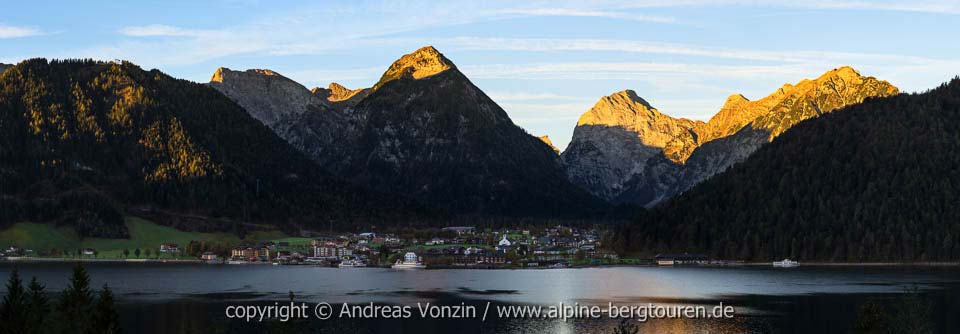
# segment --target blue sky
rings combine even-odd
[[[718,110],[728,95],[739,92],[751,99],[763,97],[785,83],[815,77],[833,68],[849,64],[865,74],[889,81],[908,92],[926,90],[960,74],[960,43],[955,42],[960,28],[960,1],[865,1],[830,0],[818,1],[703,0],[644,1],[388,1],[230,1],[116,1],[44,3],[20,2],[5,4],[0,17],[0,62],[13,63],[32,57],[123,59],[185,79],[206,82],[217,67],[273,69],[309,87],[326,86],[331,80],[352,88],[371,86],[394,59],[424,45],[434,45],[507,111],[514,121],[533,135],[549,135],[562,149],[569,141],[578,117],[602,96],[631,88],[667,115],[705,120]]]

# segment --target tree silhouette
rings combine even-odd
[[[94,333],[111,334],[115,334],[120,333],[119,320],[118,312],[114,303],[113,295],[109,287],[105,284],[100,292],[93,314],[91,329]]]
[[[11,272],[7,285],[7,294],[3,300],[0,311],[0,328],[2,333],[21,333],[26,331],[28,308],[27,299],[18,270],[15,267]]]
[[[90,322],[90,315],[93,299],[89,284],[90,284],[90,278],[82,264],[78,264],[73,268],[73,272],[67,287],[62,293],[59,301],[55,307],[59,317],[57,324],[60,333],[86,333],[85,329],[89,328]]]
[[[47,333],[48,327],[46,320],[50,312],[50,307],[49,302],[44,291],[45,287],[40,283],[36,277],[32,277],[29,286],[29,293],[27,297],[28,303],[28,315],[26,319],[27,334],[34,334]]]

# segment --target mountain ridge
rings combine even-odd
[[[90,60],[59,60],[32,59],[19,63],[0,77],[0,178],[4,186],[0,198],[2,225],[20,221],[52,222],[74,226],[84,237],[125,237],[122,215],[137,215],[184,230],[244,232],[250,225],[267,224],[292,232],[305,227],[346,227],[356,222],[413,221],[436,214],[411,200],[364,189],[339,179],[321,169],[230,99],[208,86],[172,78],[157,70],[147,71],[127,62],[98,62]]]
[[[514,124],[505,111],[478,88],[448,59],[433,47],[427,46],[402,56],[391,64],[378,81],[352,105],[342,109],[320,108],[289,120],[275,130],[281,136],[335,174],[376,189],[408,195],[459,214],[476,215],[548,217],[556,216],[571,217],[606,209],[606,204],[568,182],[556,152],[541,140]],[[257,103],[236,99],[247,109],[257,108]],[[257,91],[235,93],[256,97]]]
[[[960,184],[960,78],[956,78],[925,93],[901,94],[871,98],[816,118],[810,118],[788,129],[741,162],[657,207],[620,231],[613,244],[623,251],[652,253],[676,251],[703,252],[718,259],[769,260],[787,258],[812,261],[858,262],[903,261],[953,261],[960,258],[960,225],[956,221]]]
[[[607,110],[609,120],[602,129],[585,129],[590,125],[579,122],[570,145],[562,155],[571,181],[582,186],[592,193],[615,203],[635,203],[650,206],[681,192],[742,160],[758,148],[798,122],[827,113],[845,106],[858,103],[867,97],[888,96],[898,93],[897,88],[885,81],[862,75],[851,67],[845,66],[830,70],[812,80],[804,79],[794,84],[785,84],[766,97],[752,101],[740,94],[731,94],[721,108],[708,122],[694,121],[682,124],[683,131],[653,132],[638,128],[637,121],[628,118],[636,113],[633,106],[616,104]],[[664,121],[641,119],[641,125],[660,126]],[[656,112],[658,118],[677,124],[681,120]],[[585,113],[582,118],[594,113],[596,106]]]

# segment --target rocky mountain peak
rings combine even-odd
[[[375,89],[390,81],[402,78],[418,79],[431,76],[452,69],[456,69],[455,65],[441,53],[432,46],[425,46],[396,60],[387,70],[375,86]]]
[[[635,91],[627,89],[615,93],[607,97],[610,99],[617,101],[622,101],[630,103],[637,103],[649,109],[656,110],[649,103],[641,97],[637,95]]]
[[[351,89],[345,87],[340,84],[335,82],[330,82],[327,89],[330,91],[332,95],[336,95],[341,96],[348,93],[352,91]]]
[[[868,76],[863,76],[856,70],[848,66],[843,66],[826,72],[814,80],[805,79],[794,85],[785,85],[779,91],[783,93],[773,95],[759,101],[767,111],[751,123],[753,128],[766,131],[772,139],[799,122],[814,117],[839,109],[846,106],[859,103],[868,97],[881,97],[899,94],[899,89],[888,82]]]
[[[623,90],[607,96],[602,97],[592,108],[581,116],[578,122],[578,126],[583,125],[629,126],[634,124],[639,120],[650,120],[658,118],[663,115],[653,107],[645,100],[638,96],[634,90]]]
[[[686,138],[694,141],[693,129],[703,126],[703,122],[671,117],[660,112],[631,90],[623,90],[602,98],[589,110],[580,117],[571,142],[561,157],[567,169],[568,179],[601,198],[613,199],[632,175],[643,169],[647,159],[663,154],[669,143],[674,147],[684,147],[683,143],[671,144],[677,138]]]
[[[556,147],[554,145],[549,137],[550,136],[545,135],[544,136],[540,136],[538,137],[542,142],[546,144],[551,148],[558,154],[560,154],[560,150]]]
[[[736,107],[734,106],[740,105],[747,102],[751,101],[745,97],[741,94],[731,94],[725,101],[723,108]]]
[[[336,83],[305,92],[324,107],[307,104],[307,112],[282,119],[273,130],[288,142],[314,159],[321,167],[355,183],[388,193],[397,193],[431,204],[454,213],[552,217],[578,214],[606,207],[604,203],[568,182],[556,151],[551,152],[544,143],[513,123],[505,111],[477,87],[435,48],[425,47],[401,57],[392,64],[373,88],[353,90]],[[227,94],[253,115],[260,113],[275,114],[301,105],[281,92],[269,95],[261,89],[248,89],[246,94]]]
[[[329,96],[327,99],[332,102],[335,102],[351,100],[367,90],[363,88],[359,89],[350,89],[343,86],[335,82],[331,82],[328,86]]]
[[[847,65],[826,72],[815,79],[804,79],[793,84],[785,84],[768,96],[752,101],[739,94],[730,95],[720,110],[706,123],[673,118],[662,114],[626,90],[603,98],[580,118],[570,145],[561,155],[566,166],[569,179],[598,196],[616,201],[628,201],[651,205],[685,190],[713,175],[744,159],[770,140],[802,121],[858,103],[869,97],[881,97],[896,94],[898,89],[887,82],[864,76]]]
[[[861,74],[855,69],[849,66],[841,66],[843,67],[836,68],[832,70],[827,72],[821,76],[816,80],[822,80],[828,77],[835,76],[841,78],[848,79],[857,77],[861,77]]]
[[[305,87],[294,81],[285,77],[274,71],[266,69],[252,69],[244,71],[235,71],[224,67],[217,69],[211,78],[210,85],[249,110],[251,115],[272,129],[281,119],[302,114],[306,111],[308,106],[319,103],[317,97]]]

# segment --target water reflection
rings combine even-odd
[[[942,268],[915,267],[861,268],[810,267],[788,270],[754,267],[732,268],[685,268],[633,267],[543,270],[451,270],[395,271],[387,269],[342,269],[299,266],[90,263],[88,267],[95,287],[108,283],[118,296],[125,327],[146,333],[172,333],[207,332],[200,329],[212,328],[211,332],[260,332],[278,324],[253,325],[226,319],[222,312],[226,305],[241,303],[264,303],[287,299],[288,291],[293,291],[299,300],[308,302],[409,304],[420,302],[481,305],[488,301],[507,304],[584,304],[605,305],[610,302],[622,304],[673,304],[713,306],[720,302],[736,306],[736,318],[721,320],[660,319],[637,324],[643,333],[732,332],[813,332],[852,328],[865,303],[874,298],[901,294],[905,288],[913,287],[930,296],[937,312],[931,319],[937,329],[956,332],[958,319],[939,315],[960,313],[960,270],[954,267]],[[585,333],[608,332],[619,323],[614,319],[590,320],[490,319],[486,322],[457,320],[432,321],[398,320],[309,322],[295,325],[317,331],[370,333],[444,332],[471,333]],[[46,283],[50,292],[60,290],[66,283],[71,263],[17,263],[24,277],[36,276]],[[1,263],[0,275],[7,276],[13,263]]]

